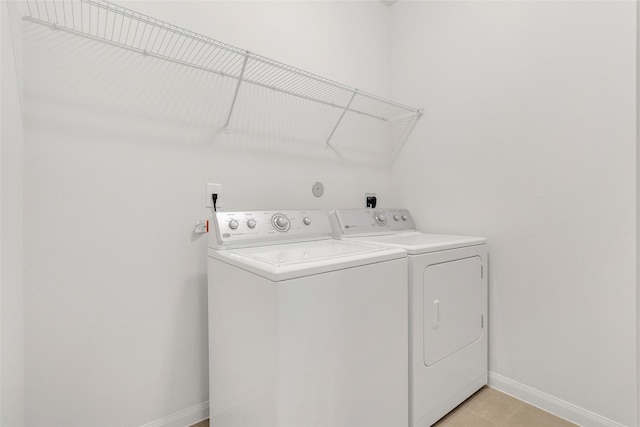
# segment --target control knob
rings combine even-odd
[[[307,216],[303,218],[303,223],[306,225],[310,225],[311,223],[311,218]]]
[[[255,228],[256,226],[256,220],[254,219],[249,219],[247,222],[247,226],[251,229]]]
[[[393,218],[395,221],[399,221],[400,219],[400,215],[399,217],[396,213],[395,215],[394,213]]]
[[[284,232],[288,230],[290,225],[290,221],[289,220],[285,215],[281,214],[277,214],[272,217],[272,223],[274,227],[277,231]]]
[[[374,215],[374,217],[377,223],[381,224],[385,224],[386,222],[386,216],[381,212],[375,212]]]
[[[236,230],[238,228],[239,224],[240,223],[236,220],[232,220],[230,221],[229,222],[229,228],[233,230]]]
[[[402,215],[402,219],[403,221],[407,221],[408,220],[408,216],[406,215]]]

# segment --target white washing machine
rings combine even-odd
[[[333,211],[330,215],[335,238],[346,239],[405,249],[408,253],[409,307],[409,403],[409,420],[412,427],[430,426],[487,383],[488,369],[487,328],[487,254],[485,238],[430,234],[417,232],[409,211],[402,209],[347,209]]]
[[[216,427],[351,427],[360,426],[399,427],[408,425],[408,317],[407,259],[405,250],[332,239],[329,219],[322,210],[290,211],[219,212],[215,215],[208,253],[210,424]]]

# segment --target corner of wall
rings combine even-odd
[[[520,383],[491,371],[489,374],[489,386],[519,399],[543,410],[581,426],[606,427],[626,427],[621,424],[563,400]]]

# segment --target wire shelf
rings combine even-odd
[[[422,110],[371,94],[222,42],[103,0],[26,0],[26,15],[24,19],[155,57],[236,79],[237,84],[225,126],[228,131],[239,88],[243,82],[282,92],[289,95],[331,106],[343,111],[326,140],[327,146],[336,130],[347,113],[354,113],[389,122],[405,122],[408,115],[416,120],[422,115]]]

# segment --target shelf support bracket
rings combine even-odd
[[[358,89],[355,89],[352,96],[348,103],[345,107],[342,113],[333,129],[327,139],[325,144],[325,148],[329,148],[329,143],[340,124],[344,117],[346,113],[349,109],[354,99],[358,92]]]
[[[224,129],[225,133],[229,133],[229,125],[232,115],[236,102],[240,86],[243,80],[244,75],[249,55],[249,50],[245,54],[240,75],[236,86],[235,91],[226,123]]]

